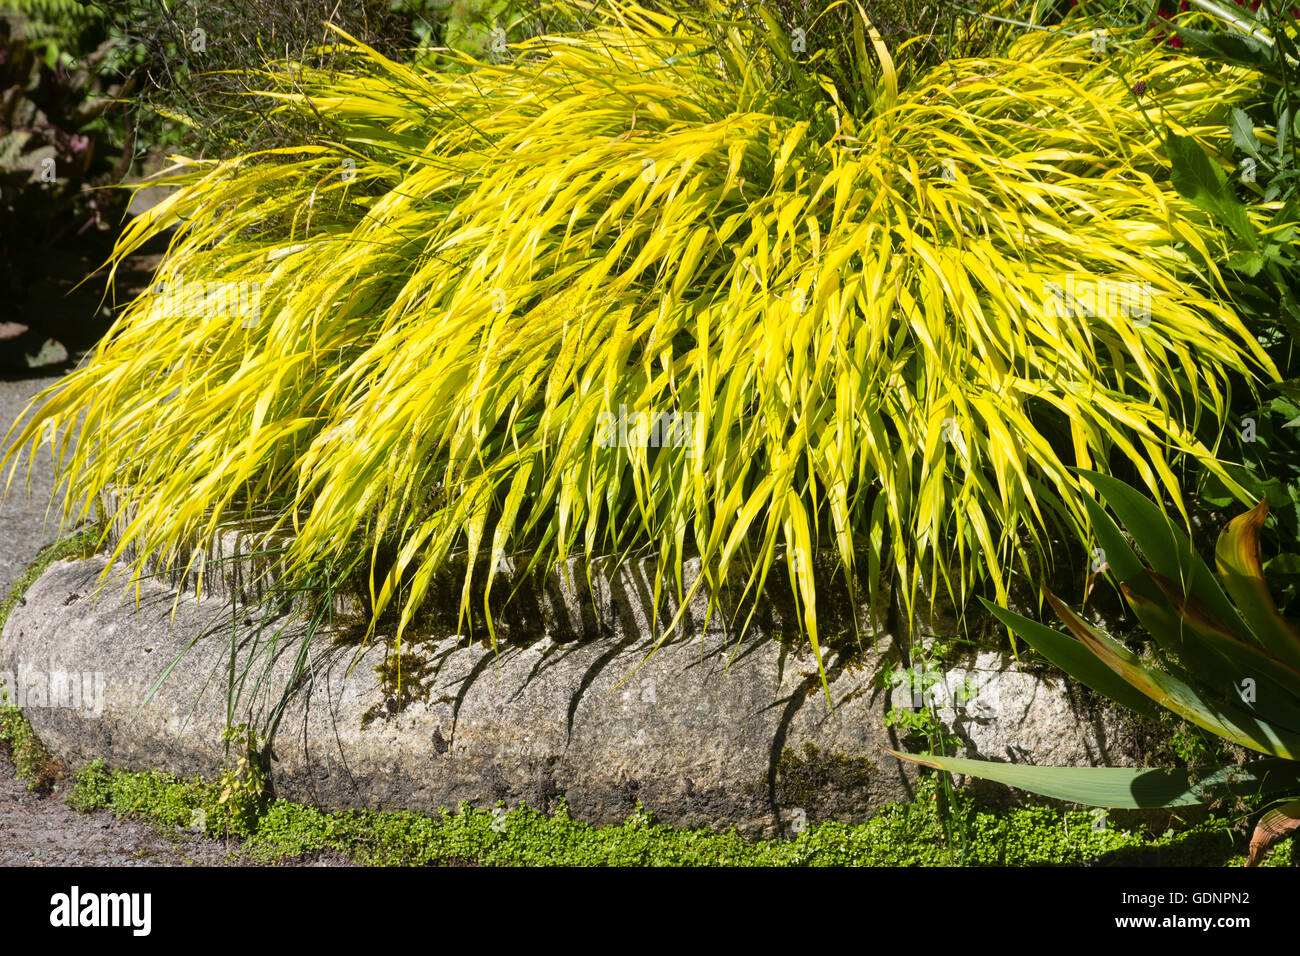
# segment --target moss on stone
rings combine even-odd
[[[87,558],[93,554],[101,537],[102,524],[91,524],[43,548],[32,562],[14,583],[0,605],[0,629],[2,629],[9,616],[33,583],[56,561],[72,557]]]
[[[65,770],[63,765],[45,749],[29,725],[22,717],[19,709],[12,706],[0,706],[0,749],[14,764],[18,778],[26,781],[31,792],[50,793]],[[5,691],[0,687],[0,702],[5,697]]]
[[[870,791],[875,768],[875,764],[866,757],[824,752],[811,742],[805,742],[801,756],[791,748],[785,748],[776,765],[776,779],[777,799],[779,805],[800,807],[812,813],[826,798],[827,794]]]

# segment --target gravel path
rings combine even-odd
[[[230,865],[238,848],[232,844],[230,851],[223,842],[181,830],[171,830],[138,821],[116,818],[106,810],[83,815],[65,806],[61,787],[45,797],[27,791],[26,783],[15,778],[12,763],[0,756],[0,866],[69,866]]]

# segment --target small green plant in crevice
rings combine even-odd
[[[879,678],[884,686],[896,688],[895,703],[885,713],[885,727],[898,728],[902,745],[910,747],[920,746],[930,753],[951,753],[962,741],[945,726],[939,712],[940,708],[950,702],[953,707],[964,707],[977,696],[978,691],[967,678],[956,686],[949,686],[942,663],[953,648],[953,642],[934,640],[927,645],[916,645],[913,650],[911,666],[888,664],[881,669]],[[963,859],[970,840],[962,816],[951,811],[957,802],[957,790],[949,773],[935,774],[937,785],[933,796],[946,845],[957,848],[957,859]]]
[[[1189,726],[1185,725],[1184,729],[1174,732],[1170,738],[1170,745],[1176,756],[1181,762],[1191,767],[1202,765],[1206,762],[1209,750],[1202,736]]]
[[[251,831],[257,816],[265,806],[267,792],[265,765],[265,748],[259,745],[258,735],[247,723],[226,727],[222,735],[228,759],[233,755],[235,761],[223,770],[218,781],[220,792],[218,803],[222,811],[218,818],[225,822],[227,830],[235,824],[238,832]]]

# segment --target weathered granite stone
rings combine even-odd
[[[393,648],[380,636],[362,643],[356,622],[320,630],[306,647],[307,677],[289,693],[274,736],[268,775],[276,795],[329,808],[419,809],[525,803],[545,811],[564,798],[575,818],[601,823],[622,820],[641,803],[662,821],[681,826],[736,827],[748,835],[775,835],[797,821],[860,821],[886,802],[907,798],[914,771],[884,751],[899,741],[884,719],[890,707],[912,703],[909,688],[881,686],[880,668],[899,656],[891,638],[843,639],[849,600],[829,578],[818,608],[831,642],[827,667],[834,710],[828,706],[810,650],[793,636],[792,610],[766,598],[741,643],[717,614],[705,626],[705,599],[697,595],[680,627],[646,660],[674,607],[650,613],[651,565],[636,562],[616,570],[596,562],[589,584],[584,573],[552,574],[502,619],[497,652],[477,632],[474,641],[455,634],[456,587],[403,643],[399,686]],[[202,596],[159,577],[140,581],[138,604],[121,577],[98,590],[105,558],[57,562],[32,586],[0,636],[0,666],[21,690],[47,677],[44,706],[27,706],[27,718],[46,745],[74,765],[99,757],[112,766],[211,774],[221,769],[232,646],[235,677],[245,680],[236,721],[269,726],[309,626],[291,605],[277,618],[248,598],[237,560],[222,564]],[[1128,762],[1132,755],[1107,746],[1119,738],[1116,714],[1087,705],[1057,676],[1023,672],[997,652],[982,652],[931,690],[941,705],[966,678],[982,691],[943,710],[970,755],[1057,763]],[[92,675],[80,700],[48,698],[49,674]],[[150,691],[175,660],[175,667],[147,703]]]

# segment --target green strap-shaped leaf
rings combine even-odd
[[[1152,717],[1159,715],[1159,708],[1147,697],[1135,689],[1102,662],[1084,645],[1072,637],[1010,611],[981,598],[988,610],[1032,647],[1067,674],[1114,701],[1138,713]]]
[[[1300,731],[1300,702],[1295,694],[1300,688],[1300,672],[1253,642],[1231,632],[1192,597],[1178,594],[1176,584],[1151,571],[1152,579],[1162,588],[1180,616],[1187,640],[1183,641],[1185,654],[1193,652],[1219,659],[1217,664],[1193,665],[1193,670],[1202,680],[1215,682],[1217,690],[1231,695],[1229,699],[1262,718],[1294,731]],[[1256,684],[1253,700],[1243,694],[1243,681],[1252,678]]]
[[[1233,519],[1220,535],[1216,548],[1216,563],[1223,580],[1260,643],[1289,664],[1300,667],[1300,632],[1279,614],[1268,590],[1260,560],[1258,535],[1268,514],[1268,503],[1265,497],[1253,510]]]
[[[1250,796],[1300,788],[1300,765],[1287,760],[1264,760],[1238,767],[1222,768],[1198,778],[1188,770],[1138,768],[1080,767],[1050,767],[1003,763],[964,758],[946,757],[929,754],[909,755],[889,750],[897,758],[945,771],[987,779],[1052,798],[1086,805],[1120,809],[1191,806],[1230,796]]]
[[[1108,569],[1121,583],[1137,590],[1150,600],[1159,600],[1160,594],[1146,578],[1147,568],[1132,549],[1117,526],[1099,502],[1085,495],[1084,504]]]
[[[1077,469],[1099,492],[1131,535],[1144,556],[1154,570],[1180,583],[1186,593],[1195,593],[1212,612],[1231,627],[1245,632],[1245,624],[1204,561],[1196,553],[1187,535],[1172,523],[1148,497],[1111,476],[1081,469]],[[1153,600],[1159,599],[1159,592],[1151,593],[1140,591]],[[1122,578],[1131,588],[1135,585]]]
[[[1217,675],[1222,670],[1223,658],[1194,639],[1188,640],[1184,632],[1184,625],[1174,608],[1162,598],[1160,602],[1150,601],[1124,584],[1121,588],[1124,596],[1146,630],[1166,654],[1164,665],[1171,674],[1188,683],[1204,684],[1209,675]],[[1147,582],[1151,587],[1155,587],[1148,576]]]
[[[1137,556],[1103,506],[1091,498],[1085,497],[1084,504],[1108,569],[1120,583],[1122,590],[1143,627],[1172,659],[1185,664],[1194,671],[1203,665],[1213,666],[1218,662],[1215,657],[1196,645],[1187,649],[1175,611],[1150,576],[1148,569]],[[1178,676],[1190,680],[1190,675],[1181,669]]]
[[[1147,667],[1131,652],[1080,618],[1051,593],[1047,592],[1049,602],[1074,635],[1107,665],[1134,687],[1164,707],[1205,729],[1248,748],[1271,755],[1294,759],[1300,754],[1300,735],[1271,724],[1230,703],[1207,699],[1206,695],[1184,682],[1155,668]]]

